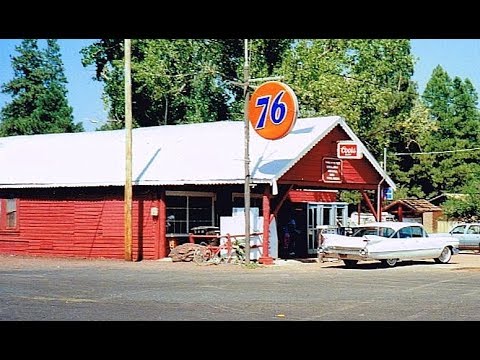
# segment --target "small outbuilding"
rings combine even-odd
[[[384,207],[384,211],[394,214],[399,221],[408,221],[422,223],[428,232],[437,232],[437,226],[438,220],[443,214],[442,208],[433,204],[427,200],[423,199],[403,199],[401,200],[396,200]]]

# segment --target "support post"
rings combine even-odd
[[[263,200],[262,204],[263,210],[263,236],[262,251],[262,255],[259,259],[259,263],[267,265],[273,265],[273,259],[269,253],[269,244],[270,238],[269,240],[270,217],[270,185],[266,184],[263,196]]]
[[[366,203],[369,209],[376,219],[378,219],[377,211],[375,209],[370,199],[366,193],[365,190],[361,190],[361,192],[362,196]]]
[[[159,209],[159,230],[160,234],[159,245],[159,258],[164,258],[168,255],[166,250],[170,248],[166,236],[166,200],[165,191],[163,188],[160,190]]]
[[[131,87],[131,39],[125,39],[124,44],[124,51],[125,71],[124,75],[125,79],[125,119],[126,141],[125,172],[124,209],[124,237],[125,259],[127,261],[132,261],[132,110]]]

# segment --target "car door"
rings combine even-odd
[[[410,259],[414,255],[416,247],[415,241],[412,237],[412,230],[410,226],[400,228],[393,238],[396,238],[397,245],[395,246],[397,254],[396,258],[401,259]]]
[[[465,234],[462,237],[462,243],[465,248],[478,250],[479,249],[480,239],[480,225],[476,224],[468,224],[465,230]]]
[[[454,227],[450,232],[450,234],[456,237],[459,241],[459,249],[466,249],[469,247],[468,246],[466,242],[465,234],[467,229],[467,225],[466,224],[462,224]]]
[[[428,237],[424,229],[420,226],[413,225],[406,228],[402,229],[404,232],[409,234],[409,237],[405,239],[405,247],[408,251],[408,255],[410,259],[435,257],[439,254],[440,248],[439,241],[434,238],[436,237]]]

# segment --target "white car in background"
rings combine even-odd
[[[480,223],[462,223],[454,226],[448,233],[455,237],[459,240],[459,250],[475,250],[480,251]]]
[[[384,267],[394,267],[399,261],[406,260],[432,259],[437,263],[449,263],[453,254],[458,254],[458,239],[448,234],[427,234],[422,224],[406,222],[373,222],[353,228],[352,236],[325,233],[320,235],[318,251],[319,259],[332,258],[343,260],[346,267],[351,268],[356,266],[359,261],[365,261],[378,260]]]

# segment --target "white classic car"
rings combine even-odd
[[[354,228],[351,236],[324,233],[319,236],[318,256],[320,260],[324,258],[334,258],[343,260],[346,267],[355,267],[358,261],[364,261],[379,260],[384,267],[393,267],[401,260],[433,259],[437,263],[448,264],[453,254],[458,254],[458,239],[450,235],[427,234],[422,224],[407,222],[372,222]]]

